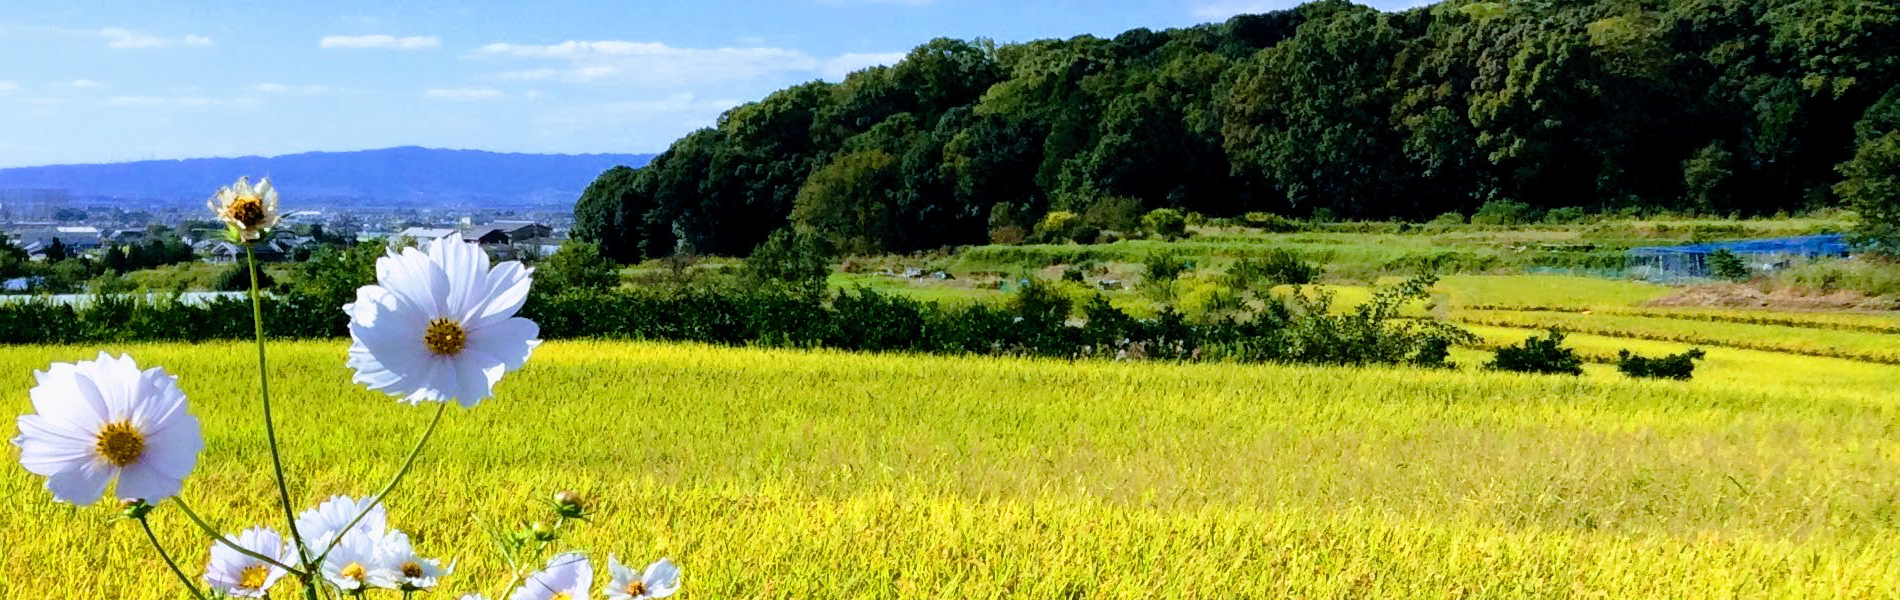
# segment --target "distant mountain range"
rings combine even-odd
[[[208,158],[0,169],[0,189],[64,189],[77,198],[112,198],[154,201],[201,201],[239,176],[270,177],[283,195],[304,200],[303,205],[471,206],[537,204],[572,202],[604,170],[621,165],[641,167],[654,157],[650,154],[610,154],[554,155],[401,147],[349,152],[316,152],[267,157]]]

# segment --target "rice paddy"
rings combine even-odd
[[[546,516],[540,501],[561,488],[583,491],[598,510],[566,540],[575,547],[639,562],[669,555],[686,570],[684,598],[726,598],[1763,597],[1893,598],[1900,590],[1900,405],[1888,391],[1900,366],[1716,347],[1691,382],[1631,381],[1597,365],[1583,379],[1456,371],[936,357],[579,341],[548,343],[485,404],[452,413],[406,485],[389,499],[392,525],[415,533],[420,551],[460,561],[435,598],[482,590],[495,598],[504,572],[476,520],[513,526]],[[405,406],[350,384],[342,342],[274,343],[273,382],[297,504],[368,492],[391,472],[433,409]],[[39,480],[12,466],[0,473],[0,598],[182,598],[131,522],[108,523],[111,510],[54,505]],[[225,530],[277,523],[247,344],[113,346],[178,374],[206,428],[207,451],[182,496]],[[0,388],[13,415],[27,411],[32,369],[94,355],[96,347],[0,348]],[[152,518],[188,570],[204,564],[207,541],[164,506]],[[1675,351],[1681,344],[1578,335],[1571,342],[1587,354]],[[1515,341],[1529,329],[1475,328],[1489,340]]]

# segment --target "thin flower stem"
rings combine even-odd
[[[541,540],[527,561],[529,565],[539,564],[541,556],[545,553],[547,548],[555,538],[557,538],[562,527],[568,519],[564,516],[557,516],[555,524],[550,528],[553,535],[549,540]],[[514,565],[511,559],[512,572],[510,581],[502,587],[502,591],[497,595],[505,596],[508,590],[513,589],[522,579],[523,568]]]
[[[179,508],[182,513],[215,541],[233,549],[239,553],[282,569],[293,575],[303,577],[306,572],[285,564],[276,559],[248,549],[231,541],[197,514],[179,497],[173,497],[168,501]]]
[[[192,581],[177,565],[156,537],[145,516],[142,515],[136,518],[157,553],[178,579],[181,584],[198,600],[206,600],[206,596],[202,593]]]
[[[255,343],[256,343],[263,417],[280,503],[299,562],[305,568],[305,572],[312,570],[313,561],[309,560],[308,551],[295,524],[296,516],[291,503],[275,430],[268,382],[265,339],[258,269],[253,244],[246,242],[245,247],[250,279],[250,295],[253,307]],[[314,592],[306,596],[315,598]]]
[[[338,531],[348,531],[352,529],[392,492],[412,468],[416,460],[435,432],[447,410],[448,401],[440,402],[438,410],[423,433],[391,480],[379,491],[372,498],[354,518]],[[341,540],[342,536],[334,536],[327,545],[313,559],[312,563],[320,563]]]

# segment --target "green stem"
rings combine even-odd
[[[283,569],[289,573],[300,577],[304,576],[305,572],[285,564],[272,557],[245,548],[230,540],[193,511],[180,497],[172,497],[168,502],[178,507],[183,514],[206,533],[215,541],[233,549],[241,554],[254,558],[276,567]]]
[[[138,521],[155,550],[186,589],[198,600],[207,599],[192,581],[177,565],[156,537],[145,516],[139,516],[136,520]]]
[[[254,325],[254,335],[257,349],[262,409],[267,440],[271,455],[273,470],[279,494],[280,504],[299,563],[306,574],[300,576],[304,584],[306,600],[317,600],[316,593],[308,574],[315,571],[314,563],[310,560],[308,551],[295,524],[296,514],[291,504],[279,447],[275,431],[268,382],[266,350],[258,267],[254,251],[254,243],[244,243],[249,271],[250,295],[253,309]]]
[[[556,522],[551,528],[554,538],[540,541],[533,552],[529,557],[527,564],[532,565],[540,564],[541,557],[554,539],[558,539],[559,532],[568,519],[564,516],[557,516]],[[522,567],[515,565],[509,582],[504,585],[497,597],[506,597],[509,591],[522,581]]]
[[[389,494],[393,491],[411,469],[419,455],[432,437],[446,412],[449,404],[446,400],[439,403],[438,410],[423,433],[410,452],[399,469],[385,486],[372,497],[370,502],[347,524],[339,531],[348,531],[352,529]],[[321,562],[341,540],[343,536],[332,536],[331,541],[316,556],[313,562]]]

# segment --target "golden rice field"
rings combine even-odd
[[[460,560],[439,599],[474,590],[496,595],[501,565],[472,519],[508,522],[541,517],[540,499],[568,487],[597,498],[599,516],[568,539],[577,547],[643,562],[667,554],[683,566],[686,598],[1511,598],[1894,597],[1900,594],[1900,443],[1900,366],[1716,348],[1694,382],[1629,382],[1594,366],[1589,378],[1520,376],[1469,371],[1157,364],[877,355],[633,343],[549,342],[484,405],[452,413],[407,486],[391,498],[391,525],[415,532],[420,551]],[[390,472],[433,409],[401,405],[350,384],[342,341],[274,344],[275,385],[295,496],[306,506],[335,493],[365,494]],[[0,598],[181,598],[131,523],[108,523],[109,510],[55,505],[9,447],[0,475]],[[183,495],[226,530],[278,521],[256,409],[247,344],[115,346],[178,374],[206,428],[207,453]],[[25,413],[33,368],[92,356],[93,347],[0,348],[0,385],[12,414]],[[203,565],[207,541],[161,506],[159,535],[192,566]],[[1577,336],[1577,343],[1630,348],[1631,341]],[[1490,328],[1481,335],[1520,338],[1524,331]]]

